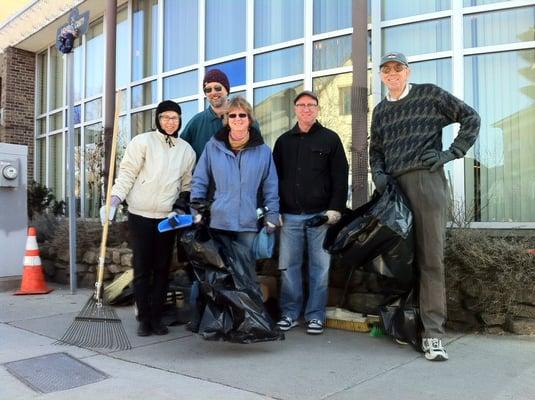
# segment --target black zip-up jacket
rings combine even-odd
[[[340,139],[336,133],[324,127],[320,123],[316,122],[307,133],[302,133],[297,124],[278,138],[274,147],[273,156],[279,179],[280,213],[301,214],[315,213],[328,210],[343,210],[347,201],[348,185],[348,162]]]

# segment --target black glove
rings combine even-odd
[[[387,186],[389,178],[389,175],[384,173],[382,170],[378,170],[373,173],[372,174],[372,179],[374,183],[376,189],[379,193],[383,193],[385,190]]]
[[[173,205],[173,211],[178,214],[185,214],[189,213],[190,193],[189,191],[185,191],[180,193],[177,199]]]
[[[435,172],[439,168],[446,163],[455,159],[456,157],[454,153],[449,150],[444,151],[430,150],[426,150],[420,158],[424,166],[429,168],[430,172]]]

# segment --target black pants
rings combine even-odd
[[[133,253],[134,277],[134,296],[138,310],[138,319],[143,322],[159,324],[161,320],[163,306],[167,292],[169,269],[175,237],[175,230],[162,233],[158,232],[157,225],[163,219],[150,219],[133,214],[129,214],[128,223]]]

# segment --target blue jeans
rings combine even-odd
[[[305,245],[308,255],[308,297],[304,311],[304,317],[306,321],[314,319],[324,321],[328,294],[328,284],[330,261],[330,256],[322,247],[324,239],[328,226],[324,225],[313,228],[305,228],[305,221],[317,214],[283,214],[283,225],[281,229],[281,234],[279,256],[279,268],[281,272],[281,290],[279,302],[282,315],[295,320],[300,317],[303,307],[303,289],[302,268]]]

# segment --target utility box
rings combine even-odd
[[[10,290],[19,286],[22,272],[27,230],[27,146],[4,143],[0,143],[0,290]]]

